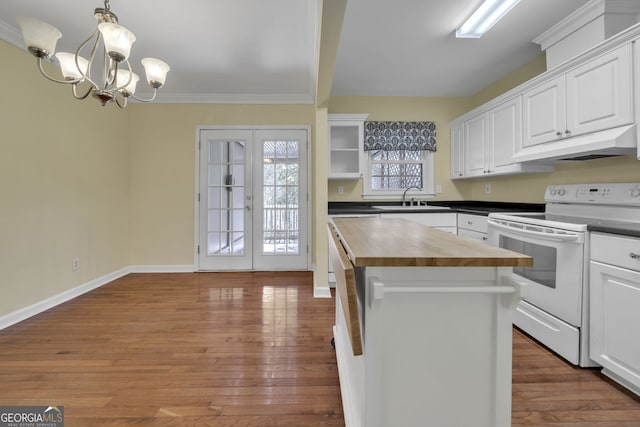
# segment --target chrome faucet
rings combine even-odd
[[[420,187],[414,186],[410,186],[404,190],[402,198],[402,206],[406,206],[406,195],[408,191],[409,190],[413,188],[413,189],[417,189],[418,191],[422,191],[422,188]]]

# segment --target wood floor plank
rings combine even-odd
[[[335,300],[313,298],[310,272],[258,273],[131,274],[0,332],[0,405],[64,405],[66,427],[145,426],[296,427],[315,426],[344,427],[344,422],[335,354],[331,345]],[[513,426],[560,427],[640,427],[640,399],[601,375],[597,370],[574,368],[519,331],[514,329],[513,376]]]

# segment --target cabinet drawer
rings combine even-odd
[[[487,233],[488,231],[487,217],[482,215],[478,215],[459,213],[457,220],[457,224],[458,228],[461,228],[474,231],[481,233]]]
[[[624,268],[640,271],[640,239],[615,235],[592,233],[591,238],[591,259],[600,262],[617,266]]]
[[[486,242],[488,238],[486,233],[470,230],[462,228],[458,228],[458,235],[464,238],[466,238],[471,240],[475,240],[479,241]]]

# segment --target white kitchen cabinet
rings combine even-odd
[[[487,113],[482,113],[475,117],[469,119],[464,122],[464,128],[465,158],[464,162],[465,166],[465,176],[470,177],[489,173],[488,167],[489,153],[490,149],[489,142],[488,117]]]
[[[523,120],[524,136],[522,145],[524,148],[633,123],[632,87],[632,65],[631,44],[629,43],[604,54],[553,79],[544,82],[523,93]]]
[[[457,225],[458,235],[464,238],[486,242],[488,238],[488,220],[487,216],[462,213],[457,213]]]
[[[557,139],[563,136],[563,133],[566,128],[566,101],[565,76],[563,75],[552,80],[545,82],[523,94],[524,139],[522,143],[523,147],[528,147]]]
[[[488,140],[490,145],[488,152],[487,167],[488,173],[497,173],[508,172],[515,168],[520,168],[521,165],[513,163],[512,157],[517,150],[521,148],[522,142],[522,110],[521,97],[518,96],[492,109],[488,113],[488,124],[489,136]]]
[[[634,89],[635,121],[636,124],[640,123],[640,38],[635,40],[632,44],[634,49],[633,54],[634,61],[633,66],[634,74],[633,78],[634,82]],[[636,125],[636,140],[640,142],[640,126]],[[638,144],[637,149],[637,157],[640,161],[640,144]]]
[[[454,212],[437,212],[431,213],[417,212],[415,213],[385,213],[381,214],[381,218],[393,218],[404,219],[422,224],[454,234],[457,234],[457,222],[456,218],[457,214]]]
[[[516,96],[487,111],[467,119],[463,123],[462,143],[452,144],[452,159],[459,154],[458,149],[463,151],[464,178],[472,177],[527,173],[549,172],[553,170],[552,166],[541,164],[529,164],[513,162],[512,157],[522,146],[522,103],[521,96]],[[454,124],[453,129],[458,128]]]
[[[450,155],[451,163],[450,176],[453,180],[464,176],[464,125],[460,123],[451,127],[451,150]]]
[[[640,395],[640,239],[592,232],[591,243],[590,282],[590,358],[603,366],[603,373]]]
[[[329,166],[328,179],[359,179],[362,177],[364,161],[364,153],[363,149],[364,139],[364,122],[369,115],[355,114],[328,114]]]

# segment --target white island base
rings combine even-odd
[[[512,312],[521,298],[522,287],[511,280],[512,267],[385,267],[361,268],[357,287],[363,342],[363,355],[354,357],[339,293],[336,293],[336,320],[334,334],[346,427],[506,427],[511,425],[512,319]]]

